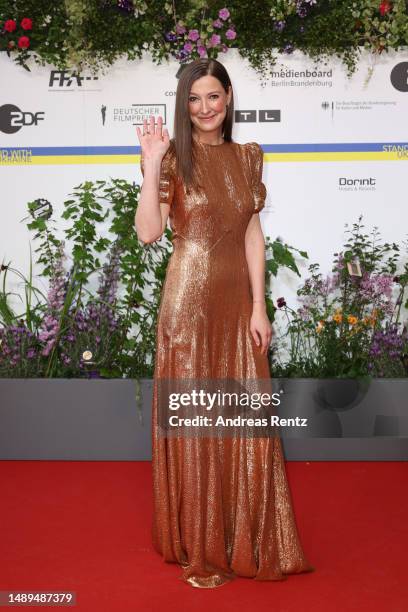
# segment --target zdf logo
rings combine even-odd
[[[34,113],[25,111],[21,111],[18,107],[12,104],[7,104],[0,106],[0,131],[7,134],[12,134],[18,132],[22,127],[31,126],[37,126],[39,121],[44,120],[44,112],[38,112]]]

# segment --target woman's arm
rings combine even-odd
[[[159,185],[161,166],[161,160],[153,158],[144,158],[144,176],[138,205],[135,216],[135,229],[140,240],[145,243],[150,243],[160,238],[164,231],[166,226],[170,208],[168,205],[159,205]]]
[[[135,215],[135,230],[140,240],[145,243],[155,242],[161,236],[165,229],[169,212],[169,205],[160,203],[160,183],[161,163],[170,143],[167,129],[162,130],[162,117],[158,118],[157,126],[155,126],[154,116],[150,116],[149,127],[145,119],[143,126],[143,135],[137,126],[137,132],[142,149],[143,167],[143,182],[138,205]]]
[[[267,351],[272,337],[272,328],[266,312],[265,293],[265,242],[258,214],[254,212],[248,225],[245,236],[245,251],[249,274],[253,304],[250,326],[251,332],[257,345],[261,345],[261,351],[264,355]]]

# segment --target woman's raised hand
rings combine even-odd
[[[150,115],[148,123],[147,119],[144,119],[143,124],[143,133],[137,125],[137,133],[142,150],[143,159],[153,158],[157,158],[161,160],[170,146],[170,140],[168,131],[165,127],[163,130],[163,120],[161,116],[158,117],[157,124],[155,124],[154,116]]]

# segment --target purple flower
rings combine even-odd
[[[301,320],[306,322],[310,320],[311,319],[311,315],[309,311],[306,307],[302,306],[297,311],[297,313],[301,319]]]
[[[407,332],[405,328],[401,331],[398,324],[392,323],[385,329],[378,330],[374,333],[369,353],[369,355],[372,359],[372,367],[377,375],[384,376],[384,368],[394,374],[401,367],[400,363],[403,359],[403,354],[406,349],[408,340],[407,336]]]
[[[200,45],[197,47],[197,51],[200,56],[201,57],[205,57],[207,55],[207,51],[205,46]]]
[[[228,29],[225,34],[226,38],[229,40],[233,40],[235,39],[237,35],[235,31],[236,30]]]
[[[282,308],[282,307],[286,306],[286,302],[284,298],[285,297],[281,297],[277,299],[277,304],[278,308]]]
[[[177,34],[181,35],[185,33],[186,31],[186,30],[185,26],[181,25],[178,22],[175,29]]]
[[[56,261],[49,284],[49,288],[47,298],[47,310],[39,330],[39,339],[47,344],[41,353],[45,356],[48,356],[53,347],[57,337],[59,330],[61,313],[64,305],[65,297],[67,286],[66,274],[64,268],[65,253],[64,252],[64,241],[59,244]]]
[[[36,351],[35,353],[35,349],[31,348],[30,347],[27,351],[27,355],[26,353],[28,359],[32,359],[31,358],[35,357]]]
[[[276,21],[273,26],[273,27],[276,31],[281,32],[286,26],[286,22],[283,20],[279,21]]]
[[[220,35],[216,34],[213,34],[209,40],[209,44],[208,46],[214,47],[220,44],[221,40],[221,39]]]
[[[294,47],[293,44],[289,43],[288,44],[287,43],[283,49],[283,52],[289,54],[290,54],[294,51]]]
[[[185,59],[189,54],[188,52],[183,49],[180,50],[178,55],[179,59]]]
[[[367,302],[382,310],[386,313],[391,314],[393,310],[392,296],[393,288],[393,277],[388,274],[371,274],[365,271],[359,283],[358,291],[361,298]]]
[[[230,16],[230,13],[228,9],[226,8],[224,8],[220,10],[218,14],[220,19],[224,20],[223,21],[227,20]]]
[[[297,13],[300,18],[303,18],[307,16],[307,11],[306,7],[298,6],[297,9]]]
[[[46,330],[40,332],[38,337],[40,341],[47,341],[50,336],[52,336],[52,331],[48,331]]]
[[[118,0],[117,5],[119,9],[127,13],[134,11],[134,9],[133,2],[130,0]]]
[[[188,34],[188,38],[192,41],[197,41],[197,40],[199,37],[200,36],[198,30],[196,29],[191,29]]]
[[[173,32],[167,32],[165,35],[165,39],[170,42],[174,42],[177,38],[176,34]]]
[[[191,53],[192,49],[193,51],[193,47],[192,43],[188,42],[186,42],[183,47],[183,48],[187,53]]]
[[[212,22],[213,27],[217,28],[221,28],[223,27],[223,23],[219,20],[221,19],[217,19]]]

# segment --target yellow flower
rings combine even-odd
[[[348,315],[348,321],[351,325],[355,325],[357,323],[358,319],[357,317],[350,315]]]

